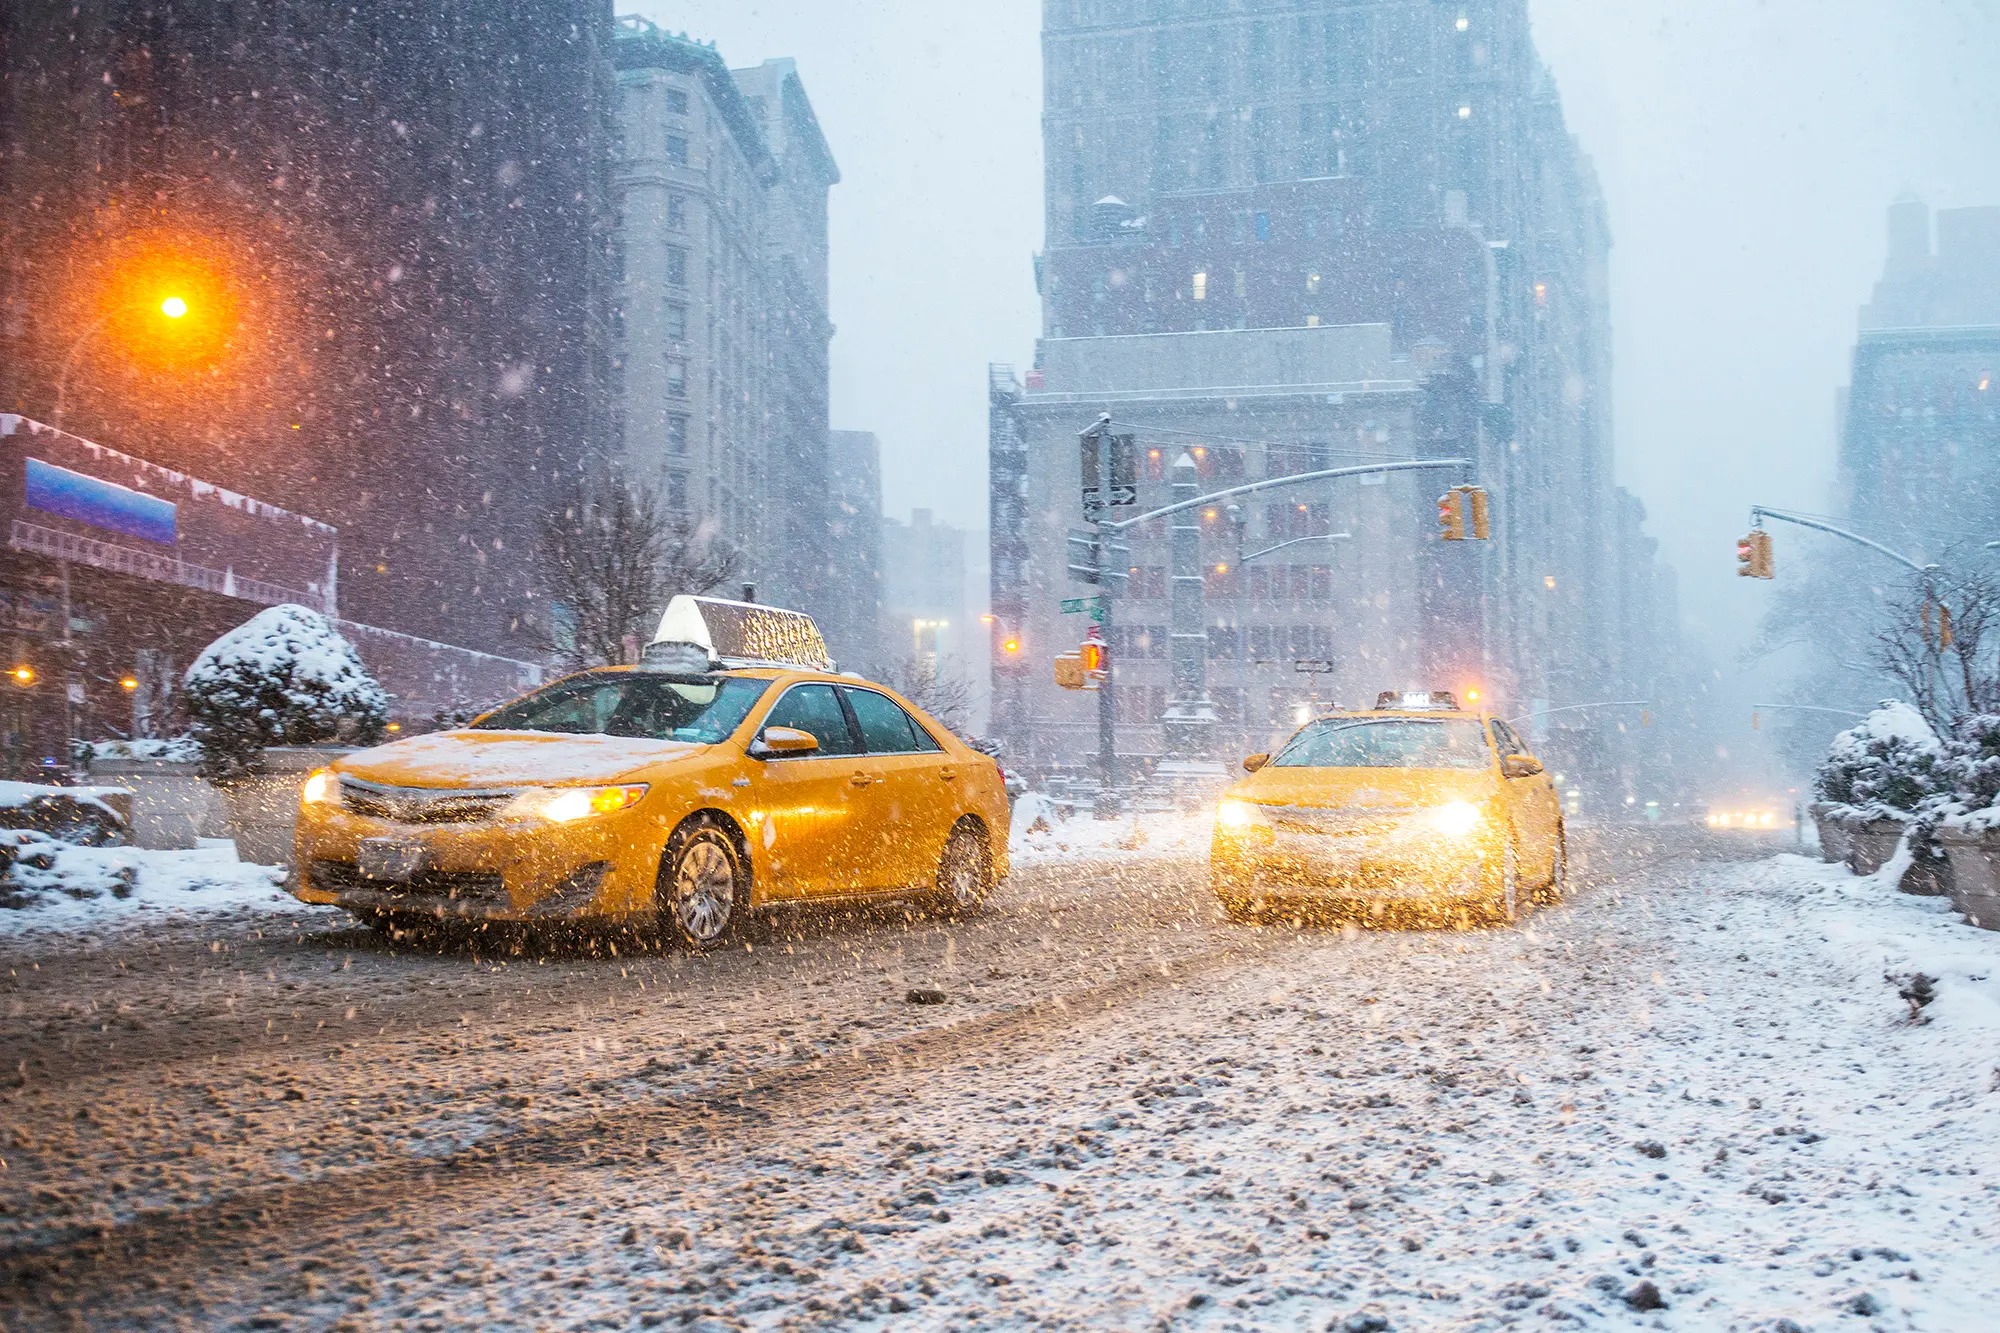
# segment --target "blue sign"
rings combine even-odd
[[[140,491],[63,468],[32,457],[26,461],[25,502],[28,507],[135,538],[170,546],[177,542],[177,505]]]

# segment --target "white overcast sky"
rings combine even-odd
[[[1612,228],[1619,478],[1648,504],[1652,529],[1682,577],[1684,610],[1725,648],[1742,642],[1765,589],[1733,578],[1733,543],[1753,502],[1820,510],[1832,501],[1835,393],[1845,378],[1857,311],[1881,269],[1886,205],[1907,189],[1939,207],[2000,202],[2000,3],[1989,0],[1531,0],[1537,41],[1563,95],[1571,126],[1603,175]],[[715,42],[731,66],[793,56],[844,174],[832,203],[833,424],[882,436],[887,513],[928,505],[945,521],[984,528],[985,363],[1029,364],[1038,320],[1029,256],[1041,245],[1039,4],[1031,0],[753,0],[650,1],[630,6],[670,29]]]

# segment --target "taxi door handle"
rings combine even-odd
[[[947,768],[939,770],[939,777],[945,781],[954,781],[957,775],[954,769]]]
[[[881,780],[874,776],[864,773],[856,773],[850,779],[852,785],[859,787],[865,787]]]

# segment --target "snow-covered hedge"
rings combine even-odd
[[[1938,793],[1942,747],[1936,735],[1914,708],[1898,700],[1886,700],[1859,724],[1837,735],[1815,778],[1815,791],[1822,801],[1847,808],[1858,818],[1907,820],[1926,799]]]
[[[86,741],[76,741],[73,752],[87,767],[101,760],[153,760],[173,762],[196,762],[202,757],[200,746],[192,735],[176,737]]]
[[[355,650],[323,613],[288,603],[269,608],[211,643],[189,668],[185,680],[187,706],[205,765],[213,777],[231,777],[257,771],[262,748],[275,745],[307,745],[342,740],[369,745],[379,740],[388,714],[389,698],[367,671]]]

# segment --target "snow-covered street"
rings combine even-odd
[[[1407,933],[1226,925],[1206,895],[1198,856],[1042,857],[983,919],[948,926],[887,913],[793,920],[744,954],[539,957],[397,953],[332,916],[208,917],[71,944],[26,937],[4,944],[4,1325],[348,1327],[891,1327],[1490,1328],[1514,1323],[1699,1329],[1976,1328],[2000,1299],[2000,936],[1963,927],[1943,907],[1802,859],[1704,860],[1688,847],[1592,843],[1571,901],[1509,930]],[[1900,993],[1915,970],[1936,978],[1920,1024]]]

